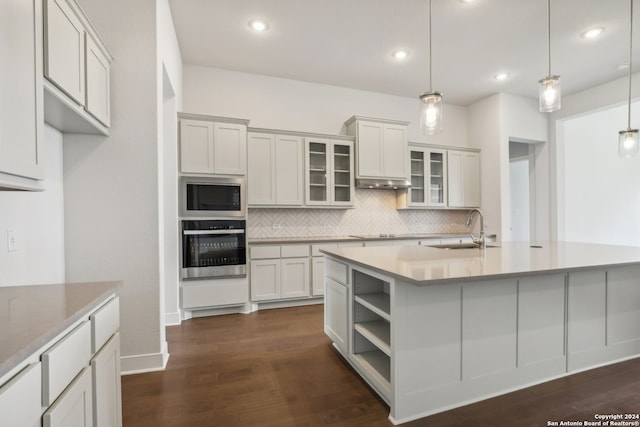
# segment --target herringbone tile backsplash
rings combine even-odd
[[[248,238],[289,237],[345,236],[354,235],[373,235],[383,233],[397,234],[420,233],[463,233],[468,231],[464,225],[468,211],[420,210],[396,210],[396,192],[387,190],[356,189],[355,209],[275,209],[253,208],[248,211]]]

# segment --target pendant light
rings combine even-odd
[[[561,93],[560,76],[552,75],[551,72],[551,23],[550,0],[547,0],[547,18],[548,40],[548,76],[538,81],[539,87],[539,112],[552,112],[561,109]]]
[[[639,149],[639,133],[638,129],[631,129],[630,123],[631,121],[631,94],[632,72],[632,51],[633,29],[633,0],[630,0],[630,28],[629,51],[629,61],[628,72],[629,76],[628,89],[628,104],[627,129],[619,131],[618,153],[620,157],[633,157],[637,156]]]
[[[420,126],[423,134],[429,135],[433,135],[443,130],[443,112],[442,93],[432,90],[432,4],[432,0],[429,0],[429,91],[424,93],[419,97],[420,101]]]

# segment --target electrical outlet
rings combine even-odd
[[[7,231],[7,251],[10,252],[14,252],[17,250],[16,245],[16,237],[15,232],[12,228],[8,228]]]

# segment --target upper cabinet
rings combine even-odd
[[[42,190],[44,149],[43,142],[42,50],[42,5],[40,0],[0,2],[0,48],[0,56],[4,64],[0,67],[0,189]]]
[[[88,19],[74,0],[44,0],[44,55],[45,121],[62,132],[90,133],[108,135],[110,124],[110,66],[112,56],[91,25]]]
[[[414,146],[410,146],[409,150],[410,162],[410,175],[411,187],[407,189],[398,190],[399,207],[447,207],[447,150],[429,147]]]
[[[480,154],[478,149],[462,149],[416,144],[409,147],[410,172],[411,188],[397,190],[397,209],[444,208],[460,209],[465,208],[475,208],[480,206]]]
[[[324,206],[353,206],[355,193],[353,182],[354,157],[353,152],[353,142],[349,140],[344,141],[310,137],[306,139],[306,155],[305,164],[307,185],[305,195],[305,201],[307,205]]]
[[[354,116],[345,122],[348,135],[356,136],[356,179],[396,179],[405,180],[409,177],[408,168],[408,149],[407,130],[408,122]]]
[[[274,133],[263,129],[259,131],[250,131],[248,135],[248,193],[247,197],[249,207],[275,206],[294,207],[301,207],[304,202],[304,184],[303,161],[304,149],[302,136]]]
[[[181,113],[179,117],[180,140],[180,173],[187,174],[234,175],[246,175],[247,153],[247,120],[225,118]]]
[[[337,136],[268,129],[250,129],[248,133],[248,170],[247,174],[248,200],[249,207],[318,208],[348,208],[354,206],[354,174],[353,137]]]
[[[448,170],[448,180],[449,184],[448,199],[449,207],[460,208],[475,208],[480,206],[480,153],[476,151],[465,151],[449,150],[447,154]]]

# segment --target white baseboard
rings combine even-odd
[[[180,312],[174,312],[170,313],[165,313],[165,326],[173,326],[180,325],[181,323],[181,317]]]
[[[169,353],[165,351],[160,353],[147,354],[121,357],[121,375],[127,375],[160,371],[164,370],[169,359]]]
[[[320,296],[318,297],[310,298],[306,299],[277,301],[263,302],[254,303],[252,311],[268,309],[281,308],[303,306],[309,305],[324,304],[324,296]]]

